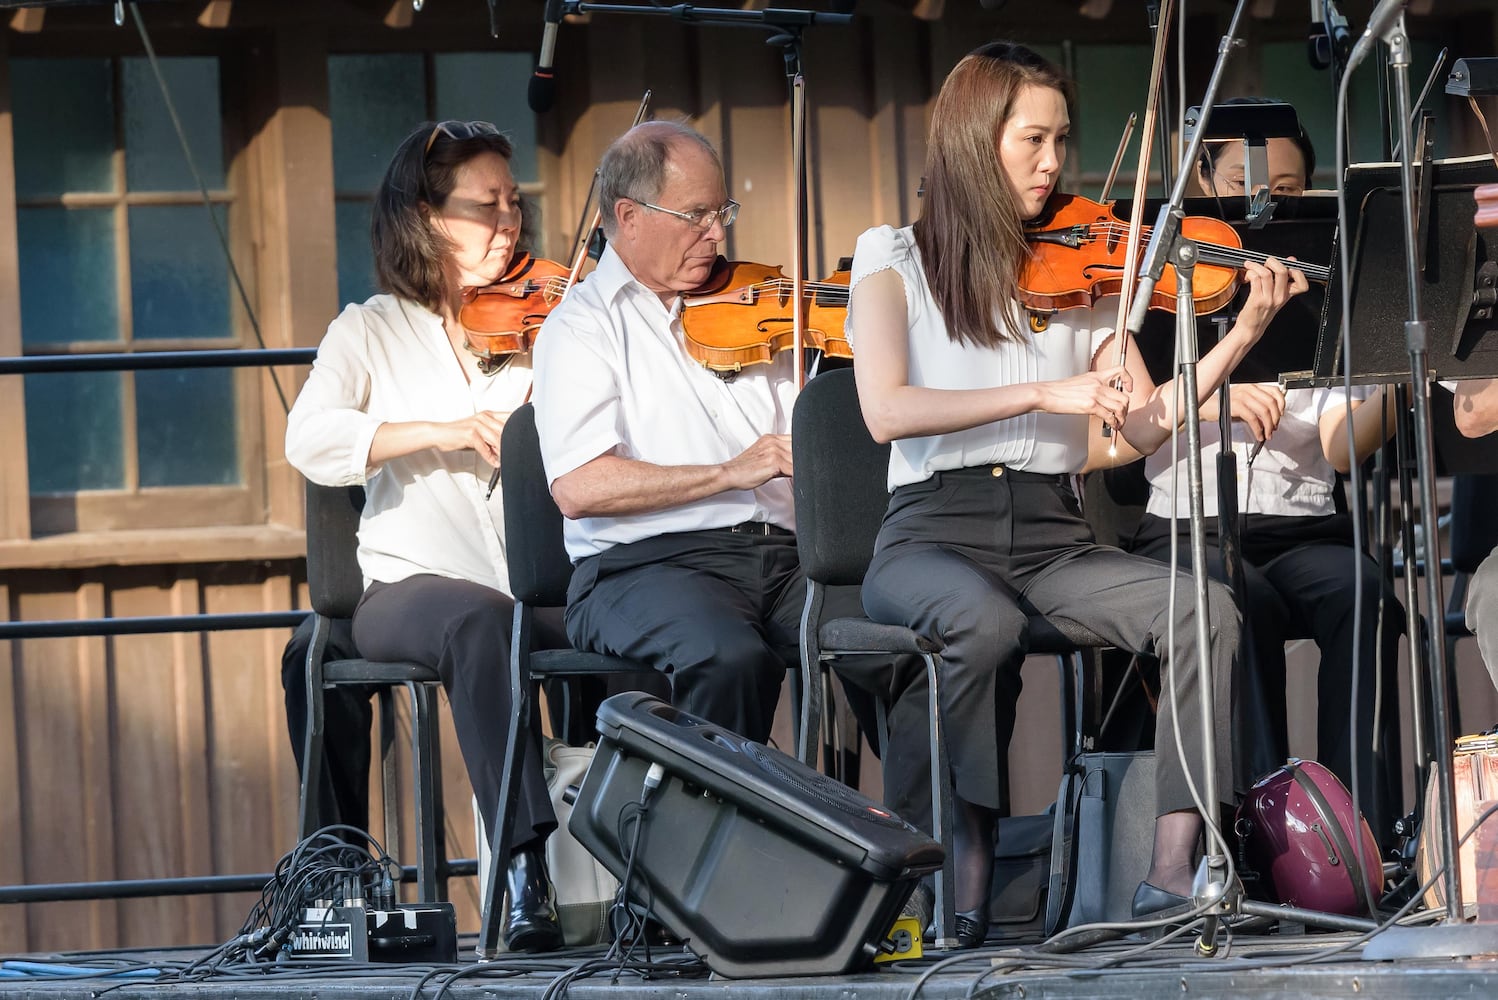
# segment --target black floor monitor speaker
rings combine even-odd
[[[576,838],[622,881],[632,852],[631,897],[643,902],[715,972],[728,978],[833,974],[868,966],[919,877],[940,867],[943,855],[940,845],[871,800],[782,753],[677,710],[650,695],[629,692],[607,699],[598,710],[600,743],[577,798],[569,827]],[[647,774],[656,763],[664,773],[659,787],[647,796]],[[641,821],[642,798],[649,803]]]

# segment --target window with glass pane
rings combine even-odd
[[[370,204],[390,158],[403,138],[423,120],[489,120],[510,136],[516,149],[510,167],[536,214],[540,208],[535,119],[518,97],[525,92],[532,69],[531,55],[520,51],[426,54],[343,54],[329,56],[329,104],[333,138],[339,295],[342,303],[361,302],[376,293],[369,234]],[[528,230],[536,220],[527,218]]]
[[[210,57],[162,58],[161,72],[188,140],[191,158],[184,152],[153,69],[146,59],[35,58],[11,60],[11,71],[23,349],[30,354],[224,347],[237,343],[228,266],[198,183],[207,186],[219,226],[227,233],[229,207],[217,59]],[[32,494],[229,484],[241,481],[234,380],[227,371],[28,375],[26,384],[29,481]]]

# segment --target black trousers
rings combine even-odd
[[[1360,805],[1381,845],[1395,842],[1392,826],[1400,811],[1400,737],[1398,717],[1398,642],[1405,629],[1404,608],[1371,559],[1355,548],[1348,516],[1298,517],[1248,515],[1241,537],[1245,625],[1236,700],[1239,783],[1243,787],[1284,763],[1288,755],[1285,642],[1298,638],[1313,638],[1321,654],[1318,676],[1317,756],[1347,787],[1352,788],[1353,733],[1355,720]],[[1169,560],[1169,520],[1147,515],[1138,527],[1132,552],[1164,562]],[[1207,523],[1208,571],[1215,580],[1227,579],[1218,545],[1217,520]],[[1359,668],[1356,704],[1352,702],[1354,661],[1354,612],[1362,604]],[[1178,560],[1190,566],[1189,522],[1179,521]],[[1362,561],[1362,590],[1354,588],[1354,558]]]
[[[726,529],[666,534],[614,547],[578,562],[572,578],[566,619],[567,633],[576,647],[631,658],[669,676],[674,706],[760,743],[768,740],[785,672],[797,663],[799,618],[805,597],[805,578],[798,561],[794,535],[786,532],[767,536],[736,534]],[[828,615],[858,612],[856,588],[828,594]]]
[[[507,730],[513,719],[508,677],[513,600],[500,592],[470,581],[420,574],[395,583],[371,583],[353,614],[353,637],[360,652],[371,660],[403,660],[433,666],[440,674],[449,699],[455,731],[487,831],[497,810]],[[532,720],[533,741],[526,750],[512,836],[513,849],[536,845],[556,827],[539,754],[539,716]],[[556,616],[537,613],[534,634],[537,649],[566,646]]]
[[[894,491],[863,587],[863,603],[870,618],[940,637],[946,646],[942,664],[942,702],[957,793],[968,802],[994,809],[1007,808],[1007,756],[1021,684],[1020,668],[1027,651],[1028,616],[1038,614],[1083,625],[1120,647],[1164,656],[1167,652],[1169,571],[1157,563],[1096,543],[1065,478],[984,467],[947,472]],[[1193,808],[1184,774],[1187,761],[1199,790],[1205,777],[1201,767],[1203,723],[1198,708],[1194,600],[1189,578],[1181,580],[1176,599],[1176,714],[1164,696],[1155,723],[1157,758],[1156,814]],[[913,669],[891,680],[891,747],[884,756],[887,803],[909,821],[930,831],[928,687],[922,670]],[[1238,614],[1228,590],[1215,582],[1209,586],[1215,717],[1209,723],[1215,744],[1217,785],[1222,798],[1232,794],[1228,733],[1233,662],[1238,644]],[[1178,713],[1185,759],[1176,750],[1172,718]]]
[[[322,773],[318,783],[318,814],[328,823],[340,823],[364,830],[368,825],[372,710],[370,701],[379,686],[343,684],[324,691],[325,736]],[[580,746],[596,739],[595,715],[598,704],[611,694],[640,689],[669,698],[669,684],[657,674],[631,673],[601,677],[566,678],[544,682],[553,733],[569,745]],[[310,615],[294,632],[283,652],[282,677],[289,735],[299,776],[304,773],[305,734],[309,713],[306,692],[306,659],[311,646],[314,620]],[[351,619],[332,619],[324,661],[358,658]],[[560,610],[542,609],[535,613],[542,641],[548,647],[557,645],[563,629]]]
[[[322,772],[316,783],[318,814],[326,824],[340,823],[367,831],[369,802],[369,771],[371,759],[372,686],[343,685],[324,691],[324,748]],[[304,774],[305,735],[309,716],[306,683],[306,661],[312,642],[314,617],[309,615],[295,630],[283,652],[282,679],[289,736],[299,775]],[[351,620],[333,618],[325,650],[325,662],[360,657],[353,640]]]

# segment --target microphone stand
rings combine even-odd
[[[670,6],[645,6],[592,2],[588,0],[562,0],[562,14],[599,13],[668,16],[683,23],[764,28],[773,32],[767,43],[782,47],[790,91],[792,122],[792,148],[795,200],[792,223],[795,236],[792,253],[792,303],[794,358],[794,377],[798,388],[804,384],[806,368],[804,283],[806,279],[809,240],[807,183],[806,92],[802,64],[802,34],[806,28],[815,25],[846,25],[852,22],[852,13],[770,8],[755,10],[698,7],[684,2]]]
[[[1247,0],[1238,0],[1219,51],[1202,105],[1202,119],[1183,156],[1167,205],[1162,206],[1141,263],[1141,278],[1126,325],[1129,335],[1140,334],[1153,293],[1168,263],[1175,266],[1177,278],[1177,340],[1176,357],[1186,417],[1191,552],[1195,605],[1194,621],[1198,654],[1198,709],[1202,726],[1203,819],[1210,831],[1216,828],[1217,795],[1214,688],[1211,664],[1204,519],[1204,501],[1197,374],[1198,348],[1192,278],[1198,251],[1194,243],[1180,236],[1186,185],[1191,176],[1190,166],[1197,160],[1230,52],[1243,44],[1237,34]],[[1214,954],[1223,901],[1228,897],[1227,861],[1221,836],[1208,833],[1204,858],[1193,883],[1193,900],[1199,907],[1212,903],[1197,949],[1202,955]],[[1170,661],[1174,670],[1175,657],[1172,649]]]
[[[1366,932],[1377,926],[1370,920],[1264,903],[1244,898],[1239,880],[1227,878],[1229,863],[1220,834],[1215,834],[1218,791],[1216,768],[1214,685],[1210,654],[1210,634],[1205,547],[1204,501],[1197,374],[1198,344],[1191,278],[1197,258],[1196,244],[1181,235],[1186,188],[1192,176],[1190,166],[1197,161],[1230,52],[1244,44],[1237,34],[1247,0],[1237,1],[1202,103],[1202,119],[1184,153],[1168,203],[1161,208],[1141,263],[1140,282],[1126,326],[1130,335],[1140,334],[1153,292],[1169,262],[1177,273],[1177,360],[1187,436],[1186,453],[1189,489],[1191,552],[1195,605],[1194,621],[1198,654],[1197,672],[1198,711],[1202,721],[1202,806],[1208,831],[1204,856],[1193,882],[1192,898],[1197,907],[1208,907],[1195,951],[1202,956],[1216,955],[1223,917],[1233,913],[1293,920],[1307,925]]]
[[[1410,49],[1402,10],[1386,40],[1389,50],[1388,65],[1394,80],[1400,138],[1399,156],[1403,209],[1408,315],[1404,324],[1410,367],[1425,566],[1426,602],[1431,614],[1440,614],[1443,604],[1430,407],[1427,324],[1422,315],[1420,252],[1416,227],[1416,187],[1409,87]],[[1430,724],[1436,771],[1437,829],[1446,905],[1446,922],[1432,927],[1392,926],[1364,948],[1364,957],[1373,961],[1410,957],[1460,957],[1498,953],[1498,925],[1464,923],[1456,826],[1448,692],[1444,643],[1432,641],[1429,646]],[[1415,572],[1411,552],[1406,549],[1406,574]],[[1418,668],[1420,650],[1412,643],[1412,659]]]

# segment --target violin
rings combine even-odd
[[[1119,293],[1124,285],[1129,226],[1115,215],[1112,203],[1102,204],[1076,195],[1053,193],[1042,215],[1025,226],[1025,237],[1032,251],[1020,277],[1019,299],[1026,308],[1041,313],[1092,306],[1099,298]],[[1187,216],[1182,222],[1182,235],[1196,243],[1198,251],[1192,286],[1196,311],[1206,316],[1231,302],[1239,284],[1239,274],[1247,260],[1263,263],[1269,255],[1244,249],[1237,231],[1225,221],[1202,216]],[[1176,305],[1176,273],[1168,267],[1153,292],[1150,307],[1174,312]],[[1284,261],[1285,266],[1303,272],[1309,280],[1327,284],[1331,275],[1328,266]],[[1143,226],[1140,242],[1147,242],[1152,227]]]
[[[467,350],[479,357],[479,371],[487,376],[497,372],[509,355],[531,351],[541,323],[562,298],[570,284],[570,267],[522,252],[513,260],[507,273],[491,285],[463,289],[458,318],[465,332]]]
[[[747,365],[770,363],[781,352],[794,346],[794,318],[792,314],[793,284],[778,265],[728,261],[720,256],[707,280],[697,290],[683,295],[681,313],[686,351],[697,361],[716,373],[735,373]],[[843,268],[822,281],[803,283],[805,346],[837,358],[853,357],[844,332],[850,272]]]

